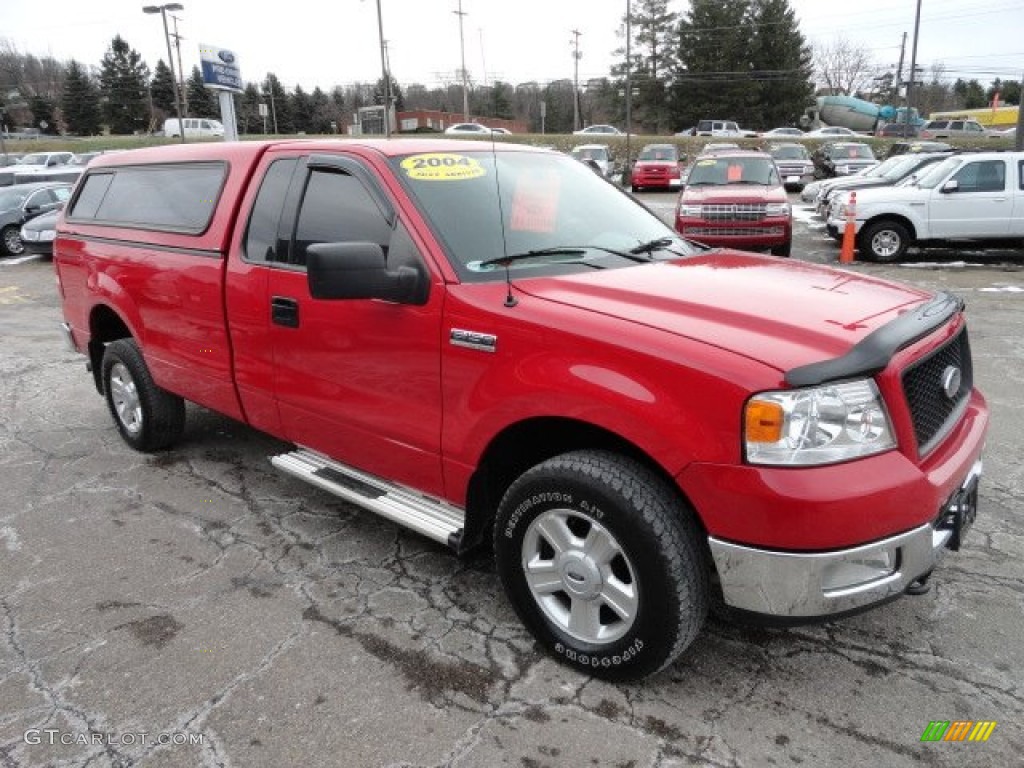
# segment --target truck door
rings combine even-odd
[[[930,230],[933,238],[969,238],[973,237],[990,238],[1007,237],[1010,233],[1010,221],[1013,204],[1013,192],[1007,189],[1007,163],[1003,158],[980,160],[965,160],[948,180],[933,190],[929,208]],[[956,181],[956,188],[949,188],[949,181]]]
[[[264,310],[269,318],[268,339],[272,348],[274,389],[283,436],[299,445],[315,449],[343,463],[438,496],[443,493],[440,453],[441,411],[440,350],[443,292],[440,278],[434,278],[426,305],[400,304],[382,300],[324,300],[311,298],[306,272],[306,248],[317,243],[373,242],[382,246],[390,267],[419,264],[431,275],[430,268],[394,204],[377,179],[375,171],[354,156],[339,154],[300,159],[293,173],[279,229],[278,262],[268,267]]]

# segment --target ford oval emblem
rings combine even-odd
[[[224,50],[218,52],[218,58],[222,60],[225,64],[232,64],[235,60],[235,56],[229,51],[222,51]]]
[[[941,380],[943,390],[946,396],[951,400],[955,399],[961,387],[962,375],[960,369],[955,366],[948,366],[943,372]]]

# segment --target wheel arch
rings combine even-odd
[[[890,221],[901,224],[907,229],[913,241],[918,241],[918,228],[912,219],[901,213],[884,212],[865,220],[860,231],[862,233],[869,227],[877,223],[884,221]]]
[[[125,338],[135,338],[134,334],[128,324],[116,310],[105,304],[97,304],[91,310],[89,316],[89,331],[88,354],[95,385],[99,394],[104,395],[101,367],[105,347],[110,342]]]
[[[459,548],[460,552],[468,551],[487,540],[499,503],[512,482],[531,467],[555,456],[575,450],[588,449],[606,450],[632,458],[658,474],[676,492],[687,507],[694,511],[694,519],[706,535],[703,523],[692,504],[670,473],[639,446],[610,430],[584,421],[560,417],[535,417],[509,425],[491,439],[470,479],[467,494],[465,525]]]

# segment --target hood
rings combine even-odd
[[[782,187],[759,185],[733,184],[724,185],[698,185],[684,187],[681,200],[686,203],[724,202],[743,203],[784,202],[788,200],[786,193]]]
[[[575,307],[696,340],[757,360],[782,372],[795,367],[841,356],[863,337],[931,296],[928,292],[866,276],[806,263],[723,250],[689,258],[606,271],[517,282],[517,288],[537,298]]]
[[[839,190],[838,198],[845,202],[849,197],[851,191],[856,191],[858,205],[872,204],[880,201],[886,204],[900,203],[907,201],[918,201],[925,197],[929,196],[932,190],[928,189],[922,189],[912,184],[899,184],[882,187],[874,187],[852,190]]]

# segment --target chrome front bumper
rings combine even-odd
[[[890,538],[853,548],[819,553],[793,553],[759,549],[710,538],[709,543],[719,577],[725,603],[732,608],[777,617],[823,617],[863,608],[903,593],[911,583],[930,572],[942,557],[956,535],[956,545],[966,528],[962,524],[952,527],[945,526],[950,515],[962,519],[969,512],[966,527],[973,521],[974,509],[964,511],[964,499],[975,493],[982,466],[980,459],[975,464],[957,492],[943,508],[935,523],[927,524]]]

